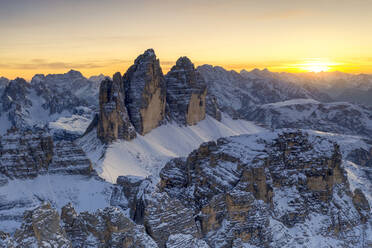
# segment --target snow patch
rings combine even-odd
[[[129,141],[118,141],[112,144],[107,148],[105,156],[101,159],[102,153],[102,149],[87,146],[83,147],[89,157],[95,164],[95,168],[101,177],[110,182],[116,182],[117,177],[121,175],[131,175],[143,177],[151,175],[157,176],[159,172],[166,162],[173,158],[186,156],[204,142],[215,140],[221,137],[233,136],[243,134],[248,134],[257,133],[265,129],[255,125],[251,122],[240,120],[234,120],[224,115],[221,123],[208,115],[204,120],[193,126],[180,126],[175,123],[170,123],[160,126],[144,136],[138,135],[136,139]],[[82,144],[87,142],[78,141]]]

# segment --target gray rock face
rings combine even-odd
[[[8,79],[4,77],[0,77],[0,88],[2,88],[6,86],[9,82],[9,79]]]
[[[143,227],[137,225],[116,208],[110,207],[98,211],[94,213],[83,212],[78,214],[70,203],[62,208],[61,217],[55,209],[48,203],[44,204],[33,210],[25,212],[24,221],[20,229],[17,230],[12,237],[4,233],[0,233],[0,241],[8,248],[14,247],[18,248],[25,247],[56,247],[60,248],[85,247],[100,247],[129,248],[140,247],[138,248],[157,247],[156,243],[147,235]]]
[[[38,175],[47,173],[70,174],[81,174],[88,175],[93,172],[92,166],[90,160],[86,157],[84,152],[71,141],[59,141],[53,142],[52,138],[45,129],[37,129],[24,131],[14,128],[1,138],[0,144],[0,174],[11,179],[14,178],[33,178]]]
[[[7,87],[5,88],[1,97],[2,105],[2,114],[7,114],[10,122],[13,127],[21,128],[27,125],[23,117],[28,108],[32,106],[32,102],[26,97],[29,94],[31,86],[22,78],[17,78],[17,79],[10,81]]]
[[[123,85],[123,81],[120,73],[116,73],[113,77],[112,81],[108,78],[102,81],[100,88],[99,99],[100,111],[98,120],[97,131],[98,138],[105,143],[109,143],[117,139],[121,139],[130,140],[136,137],[136,133],[134,128],[131,122],[130,122],[126,106],[125,105],[125,95]]]
[[[348,155],[347,159],[359,165],[361,165],[361,168],[365,173],[368,179],[372,182],[372,149],[369,150],[369,151],[362,148],[358,149],[356,149],[350,152]]]
[[[166,76],[167,94],[167,103],[169,107],[169,114],[172,119],[183,125],[193,125],[205,118],[206,108],[206,96],[207,92],[205,82],[199,73],[195,70],[194,66],[187,57],[182,57],[177,60],[175,67],[174,65]]]
[[[136,225],[133,221],[123,215],[123,213],[114,207],[109,207],[94,213],[83,212],[78,215],[70,203],[62,209],[61,218],[63,222],[63,228],[66,230],[67,236],[72,242],[72,247],[128,247],[126,248],[133,247],[157,247],[156,243],[147,235],[143,226]]]
[[[65,248],[72,247],[71,242],[67,239],[66,234],[60,226],[60,219],[59,215],[57,211],[51,207],[49,203],[46,203],[31,211],[26,212],[24,216],[24,222],[19,230],[16,231],[14,235],[15,247],[35,247],[36,245],[39,247],[52,247]]]
[[[143,135],[160,125],[163,120],[165,115],[166,95],[166,85],[159,61],[156,56],[153,50],[149,49],[135,60],[134,65],[132,65],[124,75],[125,101],[128,111],[130,119],[137,132]]]
[[[170,235],[175,234],[183,234],[190,235],[194,238],[200,237],[199,230],[194,218],[193,212],[182,204],[179,200],[170,198],[166,193],[153,193],[145,199],[144,224],[149,235],[158,243],[159,247],[164,247]]]
[[[214,118],[219,121],[221,121],[222,115],[220,109],[218,105],[218,102],[216,98],[213,94],[209,93],[208,93],[206,97],[206,113]]]
[[[1,149],[0,172],[10,178],[31,178],[35,177],[40,173],[46,172],[50,164],[51,164],[54,151],[54,145],[51,137],[41,130],[38,132],[27,131],[21,132],[15,128],[8,131],[6,135],[1,138]]]
[[[79,147],[72,141],[63,140],[54,142],[53,156],[50,164],[48,168],[48,173],[51,174],[74,175],[84,175],[91,176],[96,175],[91,162],[87,157],[83,150]]]
[[[326,244],[334,242],[341,247],[365,246],[364,236],[368,235],[363,227],[371,218],[368,202],[360,189],[353,194],[350,190],[345,172],[341,166],[341,155],[338,145],[322,137],[313,136],[297,131],[284,131],[275,135],[245,136],[226,138],[204,144],[186,159],[176,159],[168,163],[161,172],[160,191],[166,191],[171,198],[176,198],[194,212],[203,237],[211,247],[239,247],[252,245],[260,247],[291,247],[298,245],[307,246],[313,242],[314,232]],[[295,237],[290,233],[293,228],[298,228],[304,233]],[[321,220],[314,225],[315,219]]]
[[[141,185],[145,185],[143,178],[136,177],[132,176],[119,176],[117,179],[117,187],[114,188],[111,196],[110,203],[112,206],[116,206],[121,208],[126,211],[129,211],[129,216],[137,223],[143,224],[143,201],[137,199],[139,195],[143,194],[142,190]]]
[[[0,247],[12,248],[16,247],[14,245],[14,242],[10,235],[7,233],[0,231]]]
[[[140,179],[132,177],[119,177],[117,181],[121,187],[113,192],[111,203],[127,211],[130,207],[130,216],[135,222],[144,226],[148,234],[155,240],[159,247],[168,247],[166,244],[170,236],[175,235],[187,235],[190,242],[199,243],[198,239],[200,236],[200,229],[195,221],[194,216],[192,211],[175,198],[171,198],[166,192],[160,192],[154,181],[151,179]],[[171,243],[174,243],[175,248],[178,241],[173,236]]]
[[[175,234],[177,235],[173,235],[169,236],[166,246],[168,248],[209,248],[210,246],[204,241],[200,239],[195,238],[191,235],[179,234]]]

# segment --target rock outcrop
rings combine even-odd
[[[160,63],[152,49],[147,50],[135,60],[134,65],[132,65],[124,75],[125,103],[127,107],[130,119],[137,132],[143,135],[149,132],[160,125],[165,116],[166,96],[166,86]]]
[[[208,93],[206,97],[206,114],[210,115],[211,116],[216,119],[216,120],[221,121],[222,117],[222,115],[219,107],[218,104],[216,97],[210,93]]]
[[[125,210],[130,210],[130,216],[135,222],[144,226],[147,232],[156,242],[161,247],[168,247],[166,244],[172,235],[187,235],[191,242],[199,243],[198,238],[200,238],[200,232],[192,211],[181,203],[178,199],[172,198],[165,192],[160,192],[155,183],[151,178],[145,179],[141,179],[133,177],[127,177],[121,176],[117,181],[119,188],[113,191],[111,202],[114,206],[118,206]],[[176,247],[177,241],[175,236],[170,242]]]
[[[169,162],[160,173],[160,191],[167,192],[171,198],[176,198],[194,212],[203,237],[211,247],[241,247],[245,245],[253,245],[259,247],[292,247],[296,244],[306,246],[312,242],[315,237],[321,238],[324,245],[334,243],[341,247],[352,247],[364,245],[367,230],[362,227],[371,218],[368,202],[360,189],[352,194],[345,173],[341,165],[342,158],[338,145],[322,137],[308,135],[299,131],[286,131],[281,133],[256,136],[243,136],[220,139],[216,142],[205,143],[198,149],[191,153],[187,159],[176,159]],[[304,233],[294,238],[291,233],[292,228],[298,228]]]
[[[14,235],[15,247],[19,248],[24,247],[35,247],[36,245],[39,247],[56,247],[65,248],[72,247],[71,242],[67,238],[65,231],[60,227],[60,217],[57,211],[51,207],[50,203],[45,203],[37,208],[31,211],[27,211],[24,216],[24,221],[20,229],[16,231]]]
[[[182,57],[177,60],[175,67],[174,65],[166,76],[167,102],[169,109],[169,114],[172,119],[183,125],[193,125],[205,118],[206,110],[206,98],[207,92],[206,85],[202,77],[195,69],[191,61],[186,57]]]
[[[62,208],[61,218],[63,222],[63,227],[72,243],[72,247],[114,247],[121,248],[140,247],[144,248],[149,247],[157,247],[156,243],[147,235],[143,226],[136,225],[133,221],[128,218],[119,210],[117,208],[111,207],[106,208],[93,213],[84,212],[79,214],[74,210],[73,206],[70,204]]]
[[[33,178],[41,174],[51,173],[56,174],[79,174],[90,175],[93,171],[91,163],[81,148],[77,147],[72,141],[54,141],[46,129],[23,130],[13,129],[8,130],[7,134],[0,138],[0,174],[10,179],[19,178]]]
[[[167,163],[160,173],[160,182],[154,177],[143,178],[130,176],[120,176],[113,188],[109,207],[104,207],[94,212],[77,212],[71,203],[63,207],[60,220],[58,213],[47,204],[26,213],[22,227],[13,236],[0,232],[0,243],[6,247],[27,247],[33,245],[59,247],[209,247],[309,247],[320,242],[324,247],[369,247],[372,243],[370,236],[371,210],[367,197],[361,189],[350,190],[349,182],[342,164],[342,152],[344,148],[327,138],[296,130],[286,130],[225,138],[203,144],[186,158],[176,158]],[[22,202],[13,202],[4,207],[12,208],[11,204],[22,204]],[[49,167],[54,163],[55,151]],[[48,228],[40,229],[41,223]]]
[[[6,132],[8,133],[1,138],[0,172],[10,178],[31,178],[35,177],[40,173],[47,171],[49,166],[52,162],[54,150],[54,146],[52,138],[42,130],[36,131],[19,131],[18,129],[14,128]]]
[[[143,226],[137,225],[116,208],[112,207],[108,207],[102,210],[98,210],[94,213],[83,212],[79,214],[75,210],[71,204],[64,206],[61,212],[61,217],[55,209],[48,203],[44,203],[39,207],[25,213],[22,225],[11,238],[8,234],[0,232],[0,243],[5,245],[1,247],[13,248],[30,247],[54,247],[63,248],[96,247],[130,248],[137,247],[142,248],[157,247],[157,244],[147,235]]]
[[[88,128],[86,133],[93,130],[97,125],[97,136],[103,143],[107,144],[119,139],[130,140],[136,137],[136,132],[142,135],[144,135],[168,120],[174,121],[181,125],[194,125],[205,118],[207,112],[217,120],[221,120],[221,114],[215,97],[207,94],[207,88],[203,78],[195,68],[191,61],[186,57],[180,58],[164,78],[159,62],[153,50],[149,49],[135,60],[134,64],[127,71],[122,78],[119,72],[115,74],[112,81],[106,77],[101,83],[99,97],[99,115],[93,121]]]
[[[126,106],[125,105],[125,94],[123,86],[123,81],[120,73],[113,74],[113,81],[107,78],[103,80],[100,87],[99,98],[100,113],[99,114],[97,126],[97,134],[101,141],[105,143],[109,143],[117,139],[131,140],[136,137],[136,133],[134,128],[131,122],[130,122]]]
[[[177,235],[173,235],[169,236],[166,246],[168,248],[210,248],[210,246],[203,240],[195,238],[191,235],[179,234],[175,234]]]
[[[1,97],[2,107],[2,115],[7,113],[7,117],[10,122],[12,127],[22,128],[22,127],[26,126],[26,122],[23,116],[27,113],[26,109],[32,107],[32,102],[26,97],[30,92],[30,86],[25,80],[21,78],[17,78],[17,79],[10,81],[5,88]]]

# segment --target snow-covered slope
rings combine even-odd
[[[346,102],[321,103],[310,99],[296,99],[287,101],[265,104],[246,112],[246,119],[260,123],[271,128],[294,128],[309,129],[344,134],[358,135],[366,137],[372,137],[372,109],[367,107]]]
[[[304,88],[314,93],[318,92],[317,95],[321,93],[326,94],[332,97],[332,99],[339,101],[346,101],[360,103],[358,104],[372,105],[372,74],[352,74],[340,72],[321,72],[317,73],[313,72],[301,73],[271,72],[267,70],[261,70],[255,69],[251,71],[242,70],[240,74],[245,77],[253,79],[262,78],[260,79],[265,79],[265,78],[278,80],[295,84]]]
[[[144,176],[153,175],[157,176],[159,171],[166,162],[172,158],[185,156],[198,147],[201,143],[223,137],[244,134],[249,134],[259,132],[262,128],[244,120],[234,120],[225,115],[220,122],[209,116],[204,120],[193,126],[180,126],[175,123],[170,123],[160,126],[144,136],[138,135],[136,139],[129,141],[120,140],[110,145],[107,149],[102,159],[104,149],[96,137],[96,133],[92,132],[78,141],[86,152],[88,157],[95,163],[95,168],[101,177],[111,182],[116,182],[116,178],[121,175],[132,175],[146,177]]]
[[[228,71],[221,67],[208,65],[198,66],[197,71],[203,76],[208,88],[208,94],[215,96],[218,104],[222,111],[223,111],[234,117],[242,117],[248,111],[257,105],[293,99],[300,98],[315,99],[321,101],[325,101],[329,100],[329,97],[316,91],[306,88],[294,83],[270,76],[272,72],[266,71],[262,72],[267,76],[257,76],[253,74],[246,75],[246,74],[233,71]]]
[[[24,211],[32,209],[38,206],[41,202],[46,201],[50,202],[55,208],[60,209],[70,202],[80,211],[94,211],[100,208],[104,208],[110,205],[110,199],[112,188],[111,184],[98,178],[79,175],[41,175],[33,179],[18,179],[10,180],[6,185],[0,185],[0,199],[2,202],[0,212],[0,216],[1,220],[0,229],[10,233],[20,226]]]
[[[105,76],[92,77],[92,80],[88,80],[79,72],[72,70],[64,74],[53,74],[45,76],[41,74],[35,75],[29,83],[20,78],[10,81],[4,78],[0,78],[0,134],[4,134],[12,126],[22,129],[37,126],[42,127],[46,126],[52,129],[59,139],[65,137],[71,139],[82,135],[92,119],[98,107],[98,93],[100,84],[99,80]]]

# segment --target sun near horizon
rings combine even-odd
[[[268,68],[270,71],[299,73],[306,72],[338,71],[357,74],[362,73],[372,73],[372,18],[372,1],[339,1],[333,0],[297,1],[283,0],[279,1],[265,0],[259,2],[242,0],[225,1],[221,0],[206,0],[172,1],[166,0],[152,1],[148,0],[128,1],[110,0],[106,1],[90,0],[69,1],[27,0],[5,0],[0,2],[0,75],[8,78],[23,77],[29,80],[35,74],[63,73],[71,69],[77,70],[88,76],[101,74],[110,75],[117,71],[124,73],[138,55],[148,48],[154,48],[164,71],[166,73],[180,56],[188,56],[195,65],[210,64],[237,71]]]

